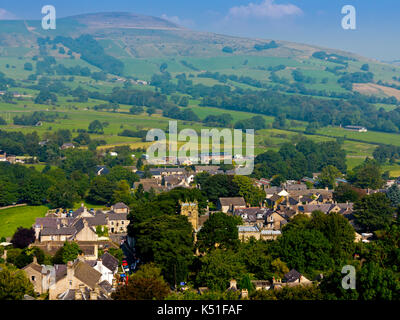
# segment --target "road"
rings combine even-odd
[[[129,266],[130,266],[136,262],[136,257],[134,249],[130,248],[126,242],[125,240],[124,243],[120,246],[125,256]]]

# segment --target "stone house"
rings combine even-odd
[[[313,281],[311,281],[305,277],[300,273],[294,269],[293,269],[286,274],[285,274],[283,279],[273,279],[273,284],[272,284],[274,289],[279,289],[285,286],[292,287],[300,285],[311,285]]]
[[[93,261],[88,261],[89,265],[93,267],[93,268],[101,273],[101,277],[100,282],[106,281],[110,284],[112,284],[114,280],[114,276],[117,274],[118,270],[119,261],[113,256],[110,254],[106,252],[101,256],[99,260]]]
[[[122,202],[118,202],[120,203],[117,203],[112,206],[111,205],[111,210],[116,213],[124,213],[128,214],[129,212],[129,207],[125,204]]]
[[[91,291],[99,290],[98,285],[101,281],[102,274],[98,271],[85,262],[79,259],[74,262],[70,261],[67,265],[65,274],[60,275],[60,277],[50,286],[49,291],[49,300],[58,300],[60,295],[64,294],[68,294],[67,292],[71,290],[79,290],[81,291],[87,288]]]
[[[232,212],[236,209],[245,208],[246,208],[246,203],[243,197],[234,197],[230,198],[219,198],[218,205],[218,210],[220,210],[225,213]]]
[[[256,291],[263,290],[269,290],[271,287],[271,282],[267,280],[252,280],[251,282],[253,285]]]
[[[51,284],[52,276],[52,272],[51,268],[37,264],[37,257],[34,257],[33,262],[23,268],[28,278],[34,287],[34,291],[39,294],[43,294],[48,291]]]

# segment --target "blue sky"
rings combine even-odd
[[[192,29],[241,36],[291,41],[312,44],[355,52],[368,57],[384,60],[395,60],[400,59],[400,43],[398,35],[400,28],[400,1],[396,0],[256,0],[146,0],[139,1],[135,0],[21,0],[11,1],[0,0],[0,19],[10,18],[37,19],[41,18],[41,6],[49,4],[54,5],[57,10],[57,17],[63,17],[83,13],[110,11],[125,11],[167,18]],[[345,5],[353,5],[357,11],[357,30],[344,30],[341,26],[341,8]]]

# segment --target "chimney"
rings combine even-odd
[[[75,300],[83,300],[82,291],[81,293],[80,289],[76,289],[75,292]]]
[[[248,298],[248,290],[246,289],[242,289],[241,293],[241,297],[244,298]]]
[[[97,296],[101,295],[100,294],[100,288],[98,284],[95,286],[94,292],[96,293]]]
[[[233,278],[230,282],[230,288],[237,289],[237,281],[234,279]]]
[[[75,300],[84,300],[83,294],[84,294],[85,289],[85,285],[83,284],[79,284],[79,286],[75,291]]]
[[[114,278],[112,280],[112,288],[115,289],[116,289],[118,285],[117,280],[118,279]]]
[[[33,258],[33,263],[38,264],[37,259],[37,258],[35,255]]]
[[[72,261],[68,261],[67,266],[67,281],[72,281],[73,279],[74,270],[73,269],[73,263]]]
[[[96,300],[98,299],[98,295],[97,292],[93,291],[90,291],[90,300]]]
[[[94,247],[94,254],[96,259],[98,259],[98,244],[95,244]]]

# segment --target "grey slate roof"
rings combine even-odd
[[[113,205],[114,210],[115,209],[129,209],[129,207],[125,204],[122,202],[120,202]]]
[[[76,229],[74,228],[69,227],[65,227],[63,228],[58,229],[56,228],[45,228],[41,231],[41,235],[43,236],[60,235],[72,235],[74,234]]]
[[[301,275],[297,270],[293,269],[292,270],[288,272],[288,273],[284,275],[284,282],[290,282],[288,283],[294,282],[300,279],[301,277]]]
[[[99,283],[99,287],[105,292],[107,293],[111,293],[113,290],[112,285],[106,280],[103,281]]]
[[[246,204],[244,199],[242,198],[244,197],[232,197],[228,198],[219,198],[219,203],[220,201],[221,206],[228,206],[232,205],[237,206],[241,206],[246,207]]]
[[[106,253],[103,254],[100,259],[101,259],[104,266],[109,269],[109,270],[114,272],[118,267],[119,262],[115,257],[110,254],[106,252]]]
[[[67,267],[64,263],[63,265],[54,265],[56,276],[56,282],[61,279],[65,276],[67,275]]]
[[[93,218],[85,218],[85,219],[88,223],[90,227],[103,226],[107,225],[107,218],[106,214],[102,213],[98,213],[100,214],[96,214]]]
[[[44,228],[57,228],[58,223],[58,219],[56,219],[52,217],[44,217],[40,218],[36,218],[35,225],[41,226]]]
[[[118,213],[112,212],[111,214],[111,211],[108,215],[108,219],[111,221],[113,221],[120,220],[118,221],[124,220],[128,220],[128,214],[126,213]]]
[[[98,284],[102,274],[90,266],[86,263],[81,261],[78,261],[74,267],[74,276],[81,281],[91,288],[94,289],[96,285],[97,284]]]

